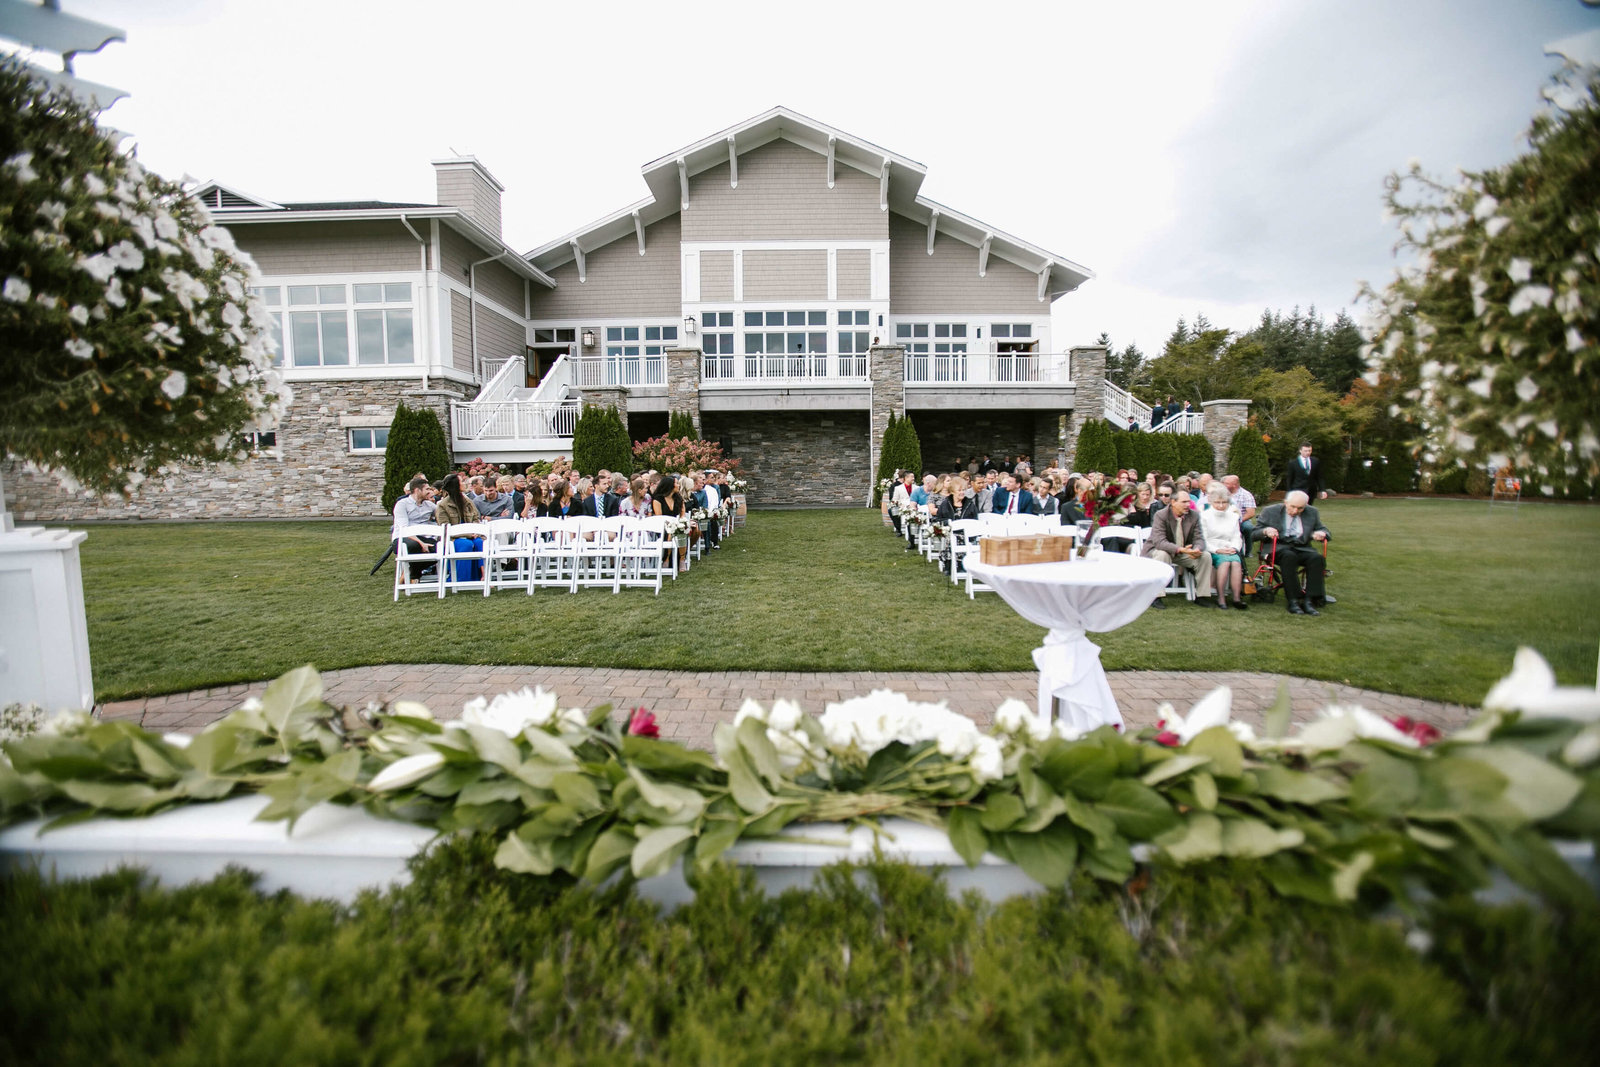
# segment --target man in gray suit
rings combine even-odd
[[[1261,512],[1255,534],[1265,556],[1276,546],[1278,568],[1282,575],[1290,613],[1317,616],[1326,601],[1324,583],[1325,561],[1316,543],[1328,541],[1329,531],[1322,523],[1317,509],[1309,504],[1309,495],[1299,489],[1288,493],[1282,503],[1270,505]],[[1301,597],[1301,572],[1304,576],[1305,596]]]
[[[1209,597],[1213,593],[1212,559],[1204,544],[1198,513],[1192,509],[1188,492],[1176,491],[1169,506],[1152,514],[1151,532],[1144,554],[1149,558],[1191,571],[1195,577],[1197,598]],[[1158,608],[1165,607],[1160,597],[1152,605]]]

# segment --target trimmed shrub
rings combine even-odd
[[[1242,486],[1251,492],[1260,506],[1265,506],[1272,484],[1271,472],[1266,452],[1259,431],[1247,425],[1239,428],[1230,440],[1226,462],[1227,472],[1238,476]]]
[[[1203,434],[1179,434],[1174,436],[1181,467],[1186,471],[1210,472],[1214,474],[1221,473],[1214,470],[1215,462],[1214,450],[1208,438]]]
[[[899,451],[899,467],[916,473],[920,476],[923,466],[920,441],[911,418],[907,415],[900,420],[898,445]]]
[[[1415,462],[1407,446],[1394,441],[1385,448],[1383,458],[1382,493],[1401,494],[1412,491],[1415,485]]]
[[[394,504],[405,491],[405,485],[419,471],[435,482],[445,477],[451,469],[451,458],[443,429],[432,410],[408,408],[402,401],[398,406],[390,426],[384,465],[383,509],[386,513],[392,511]]]
[[[572,466],[581,472],[592,474],[602,469],[621,472],[631,472],[634,463],[632,443],[620,415],[614,405],[603,409],[593,405],[584,405],[574,430]]]
[[[1158,469],[1172,474],[1187,473],[1189,468],[1183,466],[1176,443],[1176,435],[1169,433],[1155,433],[1149,435],[1149,453],[1147,457],[1147,469]]]
[[[1450,495],[1464,495],[1467,491],[1469,472],[1466,467],[1452,467],[1433,474],[1431,481],[1430,491],[1437,494]]]
[[[1128,466],[1120,460],[1124,448],[1137,449],[1136,441],[1146,435],[1114,430],[1105,419],[1090,419],[1085,421],[1078,437],[1076,450],[1072,462],[1072,467],[1081,473],[1093,471],[1114,472],[1121,466]],[[1118,440],[1118,435],[1129,440],[1123,443]]]
[[[1368,490],[1368,469],[1365,464],[1366,457],[1362,456],[1358,451],[1352,450],[1345,465],[1345,474],[1343,492],[1354,495]]]
[[[882,498],[881,483],[886,479],[892,478],[897,468],[894,462],[895,456],[895,442],[897,435],[898,419],[895,413],[891,410],[888,423],[879,446],[879,463],[873,487],[872,503],[874,507],[879,506]]]
[[[695,440],[699,440],[700,436],[695,428],[692,416],[687,411],[677,410],[670,413],[668,428],[665,436],[669,438]]]

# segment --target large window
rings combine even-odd
[[[266,286],[249,289],[249,292],[260,299],[269,310],[270,320],[269,330],[274,346],[272,362],[274,366],[282,366],[285,358],[282,301],[282,286]]]
[[[605,362],[606,385],[628,385],[665,384],[664,352],[668,342],[677,342],[679,326],[672,325],[606,327]]]
[[[412,284],[408,282],[365,282],[352,284],[323,284],[262,287],[254,291],[272,311],[274,338],[280,342],[280,362],[297,368],[402,365],[415,363]],[[283,329],[283,312],[274,309],[286,305],[288,321],[287,338]],[[286,288],[287,298],[280,303],[280,292]]]
[[[747,377],[819,377],[827,375],[828,329],[828,314],[826,310],[791,310],[787,311],[746,311],[744,332],[745,372]]]
[[[896,327],[897,341],[906,348],[907,381],[956,382],[966,381],[968,376],[967,355],[969,350],[968,325],[964,323],[899,323]]]
[[[729,311],[704,311],[702,315],[701,331],[702,337],[702,349],[706,355],[731,355],[735,352],[734,314]]]
[[[870,331],[871,313],[866,310],[839,310],[838,315],[838,330],[839,374],[843,376],[867,376],[867,355],[870,345]]]

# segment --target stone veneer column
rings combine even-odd
[[[430,410],[436,415],[444,432],[447,449],[453,439],[453,432],[451,402],[465,400],[464,389],[455,390],[431,388],[426,390],[418,388],[414,390],[403,391],[400,396],[400,401],[410,408]]]
[[[585,387],[581,392],[581,402],[585,405],[594,405],[600,407],[615,406],[622,420],[625,429],[628,425],[628,409],[627,405],[628,389],[622,386]]]
[[[1045,469],[1059,464],[1062,457],[1062,446],[1060,436],[1061,419],[1064,413],[1060,411],[1037,412],[1034,417],[1034,430],[1031,454],[1035,473],[1041,472]]]
[[[872,494],[876,487],[877,471],[882,442],[891,411],[904,416],[904,346],[879,344],[869,348],[869,376],[871,387],[867,484],[867,505],[871,504]]]
[[[1219,476],[1228,472],[1228,451],[1232,436],[1241,427],[1248,423],[1250,401],[1237,399],[1219,399],[1202,402],[1201,407],[1204,418],[1204,434],[1212,445],[1215,459],[1213,474]]]
[[[1078,436],[1085,421],[1104,418],[1105,376],[1107,349],[1103,346],[1081,346],[1070,349],[1070,372],[1075,388],[1074,408],[1067,416],[1066,439],[1066,464],[1070,469],[1076,464],[1076,447]]]
[[[690,415],[697,433],[702,432],[700,397],[701,365],[701,352],[700,348],[672,347],[665,350],[669,414],[684,410]]]

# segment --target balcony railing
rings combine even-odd
[[[552,403],[528,401],[488,401],[452,403],[452,435],[457,449],[486,445],[572,437],[579,412],[579,404],[576,400]]]
[[[666,357],[662,355],[628,355],[624,356],[585,357],[578,360],[575,375],[577,388],[632,387],[666,386]]]
[[[809,354],[749,354],[707,355],[702,358],[702,382],[729,384],[755,382],[800,382],[816,384],[834,382],[855,384],[867,381],[867,356],[819,353]]]
[[[969,384],[1070,383],[1070,357],[1068,353],[970,353],[908,353],[905,357],[905,382],[920,384]]]

